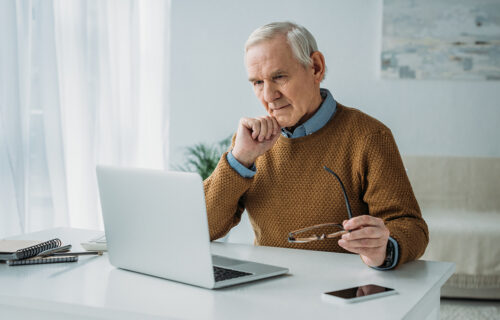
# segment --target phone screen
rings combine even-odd
[[[336,291],[328,292],[324,293],[327,295],[334,296],[340,298],[347,299],[351,299],[377,294],[384,292],[389,292],[395,290],[392,288],[384,287],[372,284],[368,284],[370,285],[365,285],[357,287],[354,287]]]

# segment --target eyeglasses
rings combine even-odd
[[[291,243],[305,243],[313,241],[326,239],[338,237],[350,231],[345,230],[341,224],[329,223],[324,224],[320,224],[308,227],[293,231],[288,234],[288,241]],[[339,182],[342,190],[346,205],[348,216],[350,220],[352,217],[352,212],[351,208],[345,188],[341,180],[337,174],[326,166],[322,166],[325,170],[333,175]],[[307,235],[310,231],[315,230],[322,230],[328,230],[328,232],[324,232],[320,235],[313,234],[311,235]],[[296,237],[301,234],[302,236]]]

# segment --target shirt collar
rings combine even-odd
[[[329,90],[321,88],[320,93],[324,100],[318,109],[313,116],[304,123],[296,128],[293,132],[291,132],[285,128],[282,128],[282,135],[288,138],[297,138],[309,135],[319,130],[327,124],[334,114],[336,110],[336,102]]]

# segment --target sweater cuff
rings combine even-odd
[[[239,174],[243,177],[246,178],[253,178],[256,173],[256,169],[255,164],[251,165],[253,166],[249,168],[246,167],[242,164],[233,156],[232,151],[227,152],[227,160],[230,166]]]
[[[393,269],[397,264],[399,257],[399,247],[397,241],[393,238],[389,236],[388,240],[391,241],[394,247],[394,253],[393,260],[390,266],[386,267],[371,267],[374,269],[383,271]]]

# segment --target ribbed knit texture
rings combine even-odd
[[[369,214],[383,219],[393,238],[399,243],[399,264],[419,258],[424,252],[428,242],[428,231],[404,168],[397,146],[389,129],[381,123],[358,110],[337,104],[337,110],[334,116],[322,129],[308,136],[292,139],[281,137],[271,149],[256,160],[257,174],[252,178],[243,178],[230,166],[224,153],[212,175],[204,181],[210,236],[212,240],[222,237],[233,227],[239,223],[242,212],[246,209],[255,233],[255,244],[260,245],[337,252],[347,252],[337,244],[338,239],[330,239],[301,244],[288,243],[287,238],[290,231],[322,223],[340,223],[348,218],[341,188],[337,180],[323,169],[323,164],[337,173],[345,185],[354,216]]]

